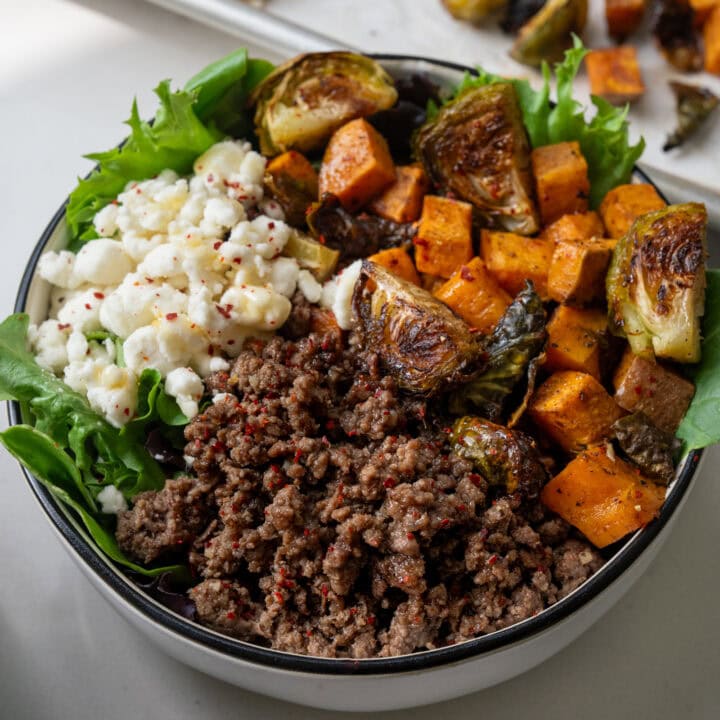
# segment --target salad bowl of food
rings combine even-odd
[[[633,169],[642,146],[629,147],[623,113],[601,102],[589,121],[570,92],[584,50],[577,46],[558,68],[558,102],[550,104],[547,90],[426,59],[336,53],[301,56],[276,69],[239,51],[202,71],[178,92],[159,84],[160,107],[152,123],[143,123],[134,107],[125,144],[94,156],[98,164],[52,220],[32,255],[13,314],[0,325],[0,386],[10,405],[11,426],[0,439],[24,465],[30,486],[79,568],[122,614],[173,656],[217,677],[272,696],[329,709],[392,709],[446,699],[508,679],[548,658],[597,620],[639,576],[660,548],[692,482],[702,447],[715,441],[712,331],[718,282],[704,267],[706,214],[700,204],[668,206],[646,177]]]

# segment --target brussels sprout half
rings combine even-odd
[[[368,57],[348,52],[328,52],[302,55],[277,68],[254,90],[249,103],[256,106],[254,120],[262,154],[270,156],[292,149],[306,152],[320,148],[335,130],[350,120],[390,108],[396,102],[397,94],[391,77],[378,63]]]
[[[469,89],[441,108],[435,118],[420,128],[414,139],[415,154],[423,163],[431,179],[442,193],[452,195],[473,204],[487,226],[524,235],[534,234],[539,228],[537,211],[534,203],[529,144],[515,89],[510,83],[496,83]]]
[[[628,232],[616,245],[606,282],[610,327],[614,334],[626,336],[634,354],[648,357],[656,356],[684,363],[699,362],[701,334],[700,319],[704,311],[707,210],[701,203],[689,203],[669,206],[661,210],[645,214],[636,219]]]
[[[364,330],[363,336],[368,346],[377,352],[386,370],[405,391],[429,396],[454,385],[464,383],[483,368],[485,357],[480,341],[470,330],[466,323],[455,315],[448,307],[421,288],[397,277],[383,267],[364,259],[353,297],[353,308]]]

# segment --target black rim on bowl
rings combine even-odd
[[[324,675],[393,674],[422,670],[479,656],[530,638],[564,619],[599,595],[624,573],[661,532],[686,494],[702,452],[694,451],[685,464],[662,508],[659,516],[614,555],[611,560],[574,592],[531,618],[501,630],[454,645],[397,657],[356,660],[323,658],[298,655],[266,648],[218,634],[180,616],[151,599],[122,574],[122,570],[110,567],[93,546],[79,535],[50,492],[23,466],[23,474],[44,511],[66,542],[106,587],[153,622],[185,638],[232,657],[285,670]],[[38,260],[64,215],[66,203],[62,204],[46,228],[33,251],[21,281],[15,305],[15,312],[24,312]],[[474,72],[471,68],[455,63],[421,57],[390,54],[374,54],[374,58],[382,62],[416,62],[450,70]],[[10,425],[23,423],[20,405],[11,401],[7,406]],[[646,174],[635,167],[635,175],[652,184]]]

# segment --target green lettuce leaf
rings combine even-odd
[[[586,107],[573,98],[573,84],[587,51],[580,40],[575,36],[574,47],[566,51],[564,60],[554,66],[558,99],[554,105],[550,99],[550,86],[551,72],[546,62],[542,65],[543,84],[540,90],[534,90],[526,79],[506,79],[477,68],[477,75],[466,74],[455,91],[454,97],[468,88],[500,82],[511,82],[515,87],[532,148],[560,142],[577,141],[588,164],[588,173],[591,186],[590,203],[592,207],[597,207],[607,192],[618,185],[629,182],[633,168],[645,149],[645,141],[641,138],[635,146],[629,143],[627,115],[629,108],[618,108],[597,97],[591,97],[596,112],[589,121],[585,118]]]
[[[71,458],[47,435],[28,425],[15,425],[0,433],[0,441],[8,451],[27,467],[30,471],[58,500],[71,508],[77,513],[88,532],[100,550],[117,563],[146,576],[154,576],[169,572],[181,577],[187,574],[187,568],[180,565],[152,568],[143,567],[130,561],[121,550],[112,532],[90,513],[87,508],[87,499],[83,491],[80,475]]]
[[[35,429],[46,435],[71,457],[82,478],[82,485],[88,490],[82,494],[91,511],[96,510],[93,498],[102,485],[113,483],[128,499],[145,490],[160,489],[164,483],[164,473],[137,439],[121,433],[91,409],[85,398],[70,388],[53,374],[38,365],[27,347],[28,316],[24,314],[13,314],[0,324],[0,399],[13,399],[25,404],[35,419]]]
[[[191,171],[194,160],[225,135],[247,130],[249,126],[245,118],[245,99],[250,91],[272,68],[272,64],[259,60],[248,60],[246,50],[241,49],[210,65],[191,79],[184,90],[171,92],[169,80],[164,80],[154,89],[160,104],[152,124],[141,121],[135,100],[127,124],[130,128],[130,135],[122,145],[103,152],[88,154],[87,158],[97,162],[97,168],[86,178],[80,180],[70,196],[66,212],[66,218],[71,240],[68,250],[77,251],[85,241],[98,237],[91,222],[96,213],[115,198],[130,181],[140,181],[154,176],[167,168],[186,175]]]
[[[702,359],[698,364],[689,368],[688,373],[695,384],[695,394],[676,434],[683,442],[687,452],[720,442],[720,353],[720,270],[708,270],[703,327]]]

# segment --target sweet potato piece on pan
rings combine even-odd
[[[368,210],[382,217],[398,223],[406,223],[413,222],[419,218],[422,209],[423,199],[429,187],[429,181],[425,172],[421,165],[415,164],[406,166],[397,166],[396,171],[396,180],[369,204]]]
[[[665,497],[665,488],[656,484],[645,478],[632,466],[617,457],[609,456],[604,446],[598,446],[589,449],[577,456],[542,489],[541,502],[568,522],[576,527],[597,547],[602,548],[643,527],[657,516]]]
[[[645,91],[635,47],[626,45],[617,47],[592,50],[588,53],[585,59],[592,94],[600,97],[614,104],[623,104],[638,99]]]
[[[557,243],[549,268],[547,287],[550,298],[558,302],[582,305],[604,300],[605,294],[605,279],[611,258],[614,241],[593,238],[582,240],[565,240]]]
[[[547,326],[548,337],[546,345],[546,360],[543,368],[549,371],[573,370],[587,373],[599,381],[601,372],[600,361],[601,339],[607,331],[607,314],[601,309],[580,309],[561,304],[555,310]]]
[[[600,204],[599,211],[609,236],[613,238],[619,238],[625,235],[636,218],[646,213],[664,208],[666,205],[653,186],[648,184],[626,184],[617,187],[608,192]]]
[[[384,267],[397,276],[420,286],[420,279],[413,263],[413,262],[404,247],[386,249],[368,257],[368,260]]]
[[[604,226],[600,217],[594,210],[583,213],[574,213],[564,215],[544,229],[540,236],[557,243],[562,240],[570,240],[585,239],[595,237],[604,237]]]
[[[622,41],[637,30],[642,22],[643,17],[648,0],[605,0],[605,12],[608,29],[608,34],[614,39],[618,41]]]

